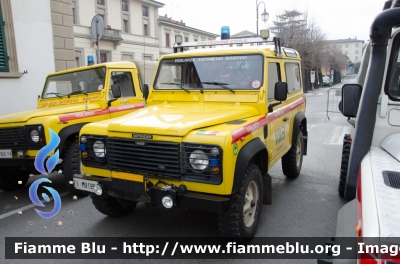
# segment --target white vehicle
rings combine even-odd
[[[368,65],[364,84],[347,84],[342,87],[342,94],[341,111],[355,127],[351,136],[345,137],[339,193],[350,201],[339,210],[336,231],[336,244],[344,237],[356,237],[358,242],[366,243],[355,252],[354,259],[334,259],[333,263],[388,264],[400,263],[400,253],[397,247],[397,257],[382,249],[392,246],[399,246],[400,228],[400,82],[400,0],[394,0],[385,2],[384,11],[377,16],[372,24],[370,33],[371,41],[371,56],[363,59],[363,63]],[[318,260],[318,263],[331,263],[333,260]]]

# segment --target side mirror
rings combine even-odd
[[[356,117],[361,97],[362,91],[362,86],[358,84],[345,84],[342,88],[342,100],[340,105],[339,108],[343,115],[349,118],[352,117]]]
[[[275,88],[274,99],[277,101],[285,101],[287,99],[287,95],[288,91],[287,84],[286,82],[276,82],[275,84]]]
[[[112,85],[111,86],[111,92],[113,97],[116,98],[120,98],[121,96],[121,92],[119,84],[114,84]]]
[[[149,93],[149,89],[148,84],[144,84],[143,87],[143,97],[147,100]]]

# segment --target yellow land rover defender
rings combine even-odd
[[[305,115],[306,106],[302,88],[300,57],[296,50],[281,47],[279,39],[270,40],[259,38],[233,39],[187,43],[175,43],[175,50],[183,51],[163,56],[159,62],[157,72],[147,100],[147,107],[122,117],[85,125],[80,132],[80,148],[83,174],[74,175],[75,188],[92,192],[91,200],[98,211],[112,217],[120,217],[132,211],[140,201],[148,206],[161,205],[167,208],[178,207],[198,209],[217,212],[220,233],[224,236],[251,237],[255,234],[261,214],[262,204],[270,202],[271,186],[268,171],[281,158],[283,173],[290,178],[296,178],[300,173],[303,158],[307,149],[307,123]],[[208,48],[217,45],[226,45],[219,48]],[[197,47],[190,51],[187,47]]]
[[[70,182],[74,174],[80,172],[80,156],[77,139],[81,127],[88,123],[121,116],[139,108],[143,108],[145,101],[142,91],[142,76],[146,67],[146,81],[152,81],[156,67],[156,62],[146,62],[145,67],[143,62],[117,62],[100,64],[52,73],[47,76],[42,93],[38,98],[37,109],[0,116],[0,189],[7,191],[14,190],[26,184],[31,173],[37,174],[34,164],[35,158],[42,147],[49,143],[50,137],[49,127],[60,137],[60,142],[56,150],[52,149],[43,157],[59,150],[60,159],[56,169],[63,169],[63,175],[68,189],[76,195],[84,195],[89,193],[74,189]],[[46,163],[45,160],[36,162]],[[113,95],[113,91],[119,93]]]

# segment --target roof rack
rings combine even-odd
[[[280,38],[276,37],[275,37],[270,41],[267,40],[260,37],[255,37],[257,38],[248,38],[232,39],[216,40],[212,40],[193,42],[188,42],[174,43],[173,50],[174,48],[174,53],[183,52],[185,47],[186,48],[193,47],[208,46],[225,45],[238,44],[261,43],[269,43],[274,44],[275,48],[274,50],[276,54],[277,57],[282,57],[282,50],[280,40]]]

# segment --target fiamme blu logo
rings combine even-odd
[[[54,169],[58,162],[59,158],[59,152],[58,150],[51,156],[46,160],[47,156],[51,154],[56,148],[60,142],[60,137],[50,128],[48,128],[50,135],[50,140],[48,144],[39,150],[38,154],[35,158],[34,165],[37,171],[44,175],[48,175]],[[37,209],[35,209],[38,214],[42,217],[47,219],[52,217],[59,213],[61,206],[61,200],[60,196],[58,192],[52,188],[47,186],[43,186],[43,188],[47,189],[53,197],[54,201],[54,209],[50,212],[43,212]],[[44,182],[53,183],[47,178],[42,178],[33,182],[29,189],[29,196],[32,202],[36,205],[42,207],[46,207],[39,198],[37,193],[40,184]],[[45,193],[41,193],[41,197],[47,202],[51,201],[50,200],[49,196]],[[46,164],[47,172],[45,166]]]

